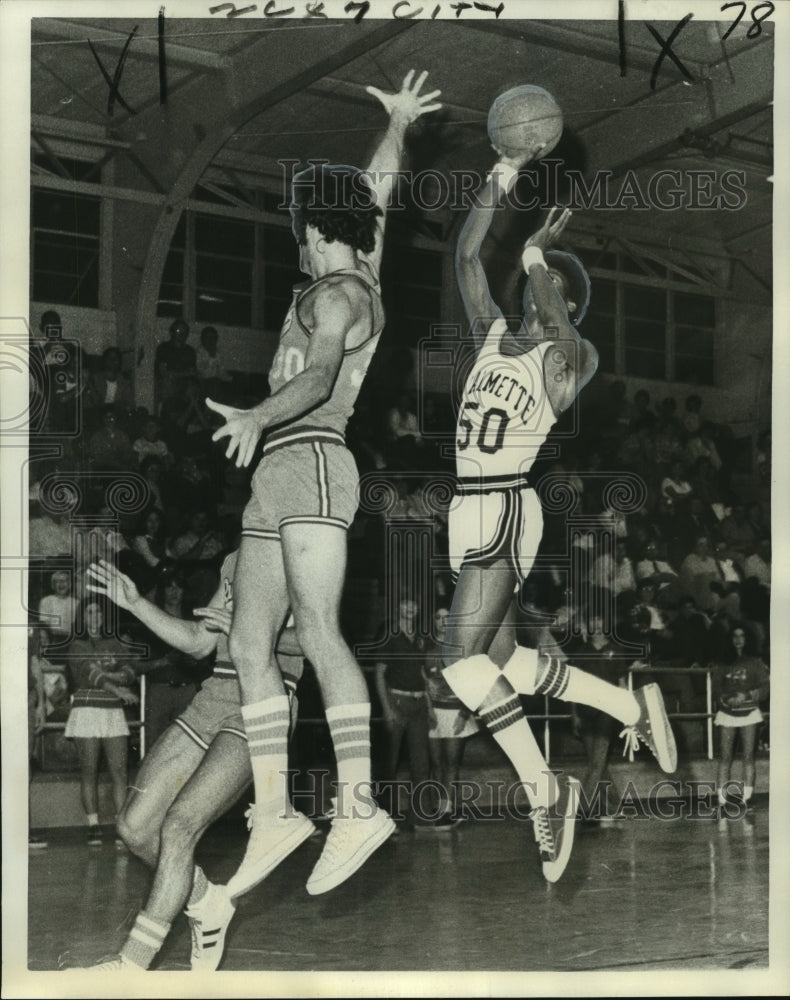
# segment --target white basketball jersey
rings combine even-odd
[[[543,364],[546,351],[554,345],[552,341],[539,342],[526,353],[511,355],[501,353],[501,342],[507,331],[506,321],[501,317],[493,323],[466,381],[457,424],[456,451],[456,468],[459,478],[513,477],[514,482],[529,471],[551,428],[557,419],[545,389]]]

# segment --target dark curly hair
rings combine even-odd
[[[383,212],[377,207],[375,195],[361,170],[343,165],[315,164],[294,175],[292,183],[292,202],[290,208],[295,236],[299,245],[304,244],[308,224],[317,229],[328,243],[340,242],[364,253],[371,253],[375,246],[376,222]]]

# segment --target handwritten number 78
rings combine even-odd
[[[750,39],[758,37],[762,31],[762,22],[771,16],[776,8],[772,2],[762,2],[752,8],[751,13],[752,22],[745,36]],[[724,3],[720,9],[722,12],[734,7],[740,8],[734,21],[722,37],[722,41],[726,40],[735,29],[743,18],[748,6],[743,0],[737,0],[737,2]],[[758,12],[763,12],[758,16]]]

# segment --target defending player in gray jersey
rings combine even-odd
[[[261,880],[314,831],[310,820],[292,808],[286,791],[288,706],[274,656],[275,644],[289,606],[293,612],[298,640],[318,677],[336,757],[339,801],[325,847],[306,885],[311,895],[329,891],[350,876],[394,832],[394,821],[371,800],[370,701],[366,682],[339,630],[339,605],[346,569],[346,530],[356,512],[357,469],[342,435],[384,320],[377,285],[385,214],[408,126],[425,113],[438,108],[436,92],[421,94],[426,72],[415,79],[412,70],[394,95],[368,88],[390,114],[389,125],[366,173],[346,166],[317,166],[294,176],[291,209],[301,268],[311,279],[304,289],[298,289],[284,328],[272,379],[273,394],[250,411],[207,403],[227,420],[213,438],[228,438],[227,457],[247,466],[262,434],[267,432],[264,454],[253,480],[253,495],[244,517],[229,649],[240,678],[245,726],[252,760],[256,802],[252,832],[243,865],[229,885],[234,895]]]

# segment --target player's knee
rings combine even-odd
[[[242,671],[246,668],[259,669],[263,658],[269,660],[272,643],[268,641],[266,635],[261,633],[255,634],[248,630],[231,629],[228,641],[229,654],[236,669]]]
[[[136,822],[134,812],[123,808],[116,820],[116,828],[118,834],[128,849],[137,856],[146,856],[150,837],[145,825]]]
[[[327,652],[340,640],[340,631],[330,617],[313,614],[304,614],[299,617],[295,624],[296,638],[306,658],[314,664],[323,662]]]

